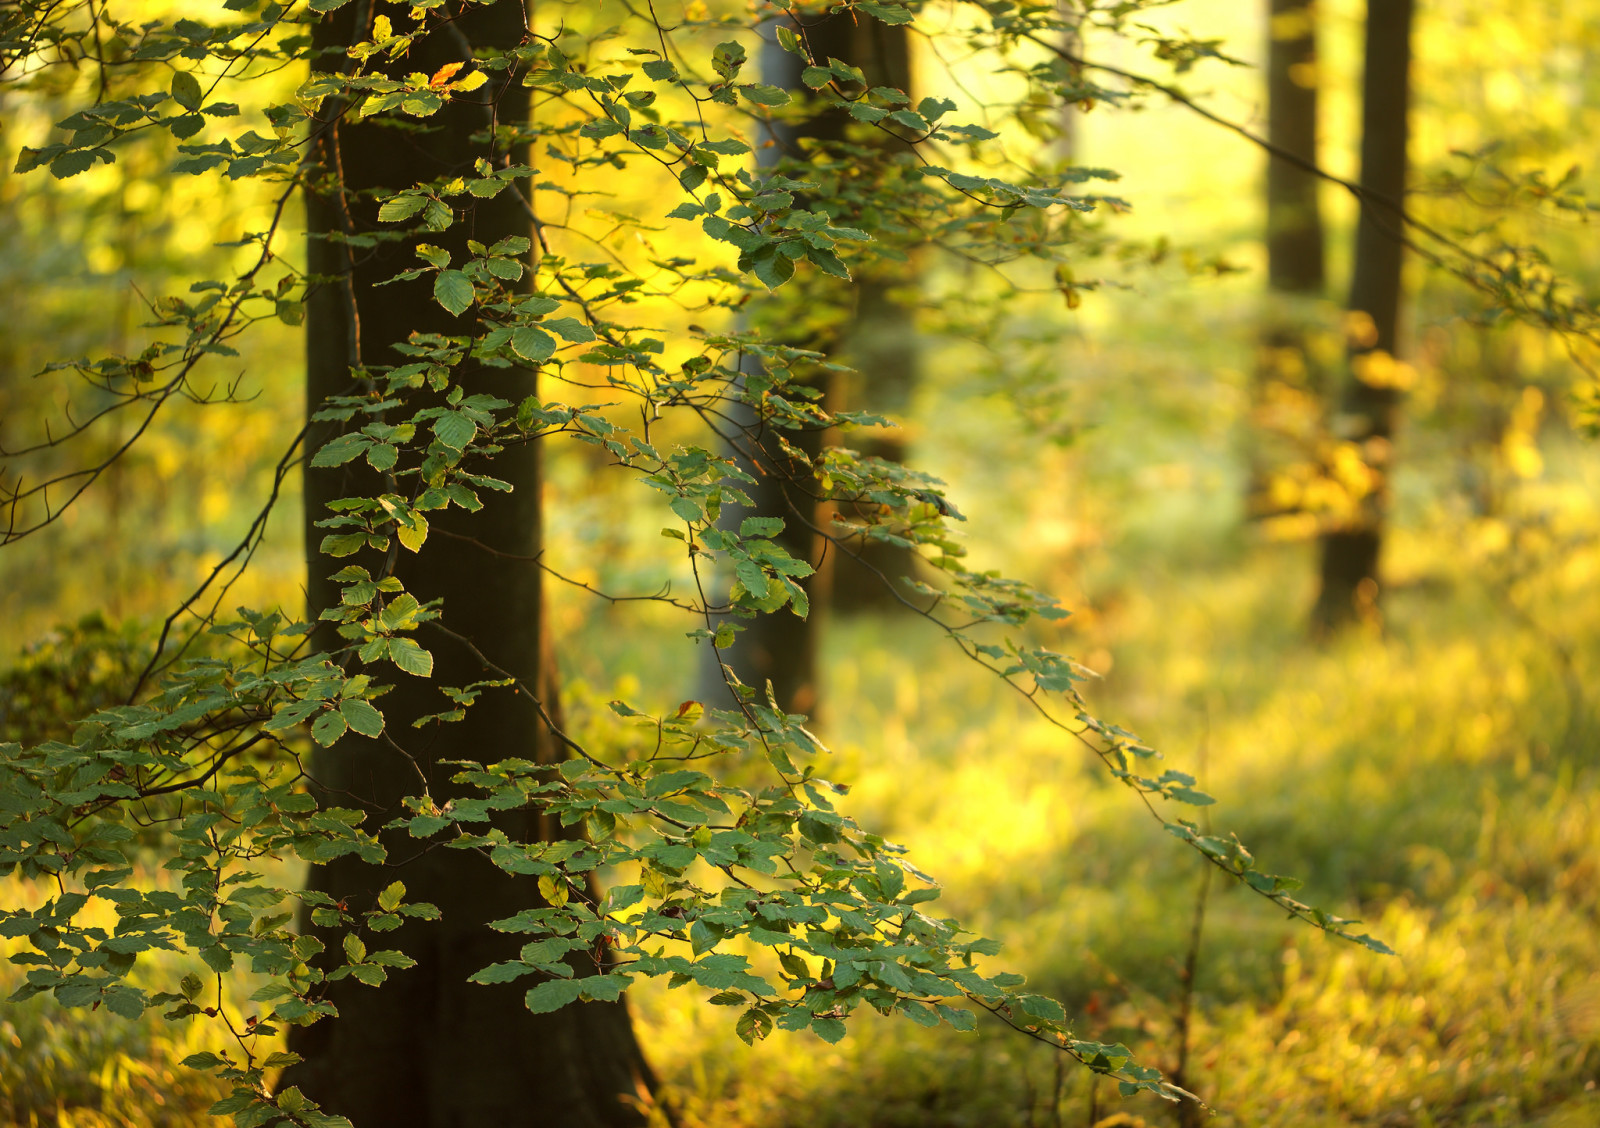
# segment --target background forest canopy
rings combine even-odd
[[[443,0],[97,4],[22,0],[0,12],[4,332],[0,336],[0,932],[0,1119],[27,1124],[268,1123],[891,1124],[1201,1123],[1590,1124],[1600,1112],[1600,813],[1590,672],[1596,657],[1596,262],[1583,158],[1600,99],[1588,67],[1600,26],[1589,4],[1118,0],[749,4]]]

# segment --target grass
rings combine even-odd
[[[1493,560],[1458,551],[1455,539],[1399,537],[1387,632],[1316,649],[1300,641],[1311,564],[1303,547],[1244,546],[1194,567],[1177,555],[1082,574],[1091,611],[1053,643],[1073,653],[1101,652],[1111,668],[1092,691],[1094,708],[1137,729],[1223,801],[1209,812],[1217,828],[1236,830],[1269,869],[1305,878],[1307,900],[1361,918],[1398,953],[1385,959],[1280,919],[1264,901],[1218,882],[1206,903],[1186,1080],[1216,1111],[1215,1125],[1589,1125],[1600,1115],[1600,792],[1590,704],[1563,675],[1595,669],[1600,609],[1583,597],[1596,568],[1593,546],[1562,550],[1527,577],[1497,581]],[[835,778],[852,781],[852,813],[910,847],[913,859],[946,882],[939,908],[1006,942],[1005,960],[1076,1009],[1085,1035],[1124,1040],[1145,1060],[1171,1070],[1178,1060],[1177,1012],[1200,866],[1072,741],[1031,715],[1025,702],[895,621],[836,622],[829,641]],[[750,1049],[733,1037],[729,1014],[662,988],[634,992],[643,1035],[690,1128],[754,1125],[1055,1125],[1120,1114],[1152,1124],[1174,1123],[1172,1109],[1147,1101],[1122,1102],[1080,1070],[1060,1070],[1050,1051],[990,1024],[973,1037],[866,1017],[839,1046],[783,1035]],[[216,1094],[175,1064],[217,1032],[69,1010],[41,998],[3,1011],[0,1116],[16,1124],[189,1124]],[[588,659],[601,662],[616,633],[598,630]],[[0,965],[0,991],[21,972]]]
[[[1044,588],[1065,593],[1075,617],[1037,637],[1104,672],[1088,691],[1095,711],[1139,732],[1221,801],[1204,813],[1218,830],[1235,830],[1269,870],[1303,878],[1307,901],[1361,919],[1398,954],[1386,959],[1284,920],[1260,899],[1218,880],[1205,900],[1184,1077],[1225,1126],[1593,1126],[1600,1109],[1600,720],[1588,689],[1600,664],[1594,449],[1551,450],[1549,478],[1524,485],[1505,514],[1490,520],[1461,511],[1425,467],[1407,467],[1402,519],[1388,546],[1386,629],[1317,648],[1304,642],[1313,571],[1311,546],[1254,542],[1229,516],[1238,483],[1212,452],[1181,473],[1186,446],[1146,435],[1168,469],[1154,476],[1134,466],[1104,494],[1098,443],[1120,442],[1113,431],[1040,454],[1026,491],[1006,461],[953,454],[958,498],[976,514],[984,491],[1006,494],[1010,522],[973,537]],[[1073,1008],[1083,1035],[1125,1041],[1147,1062],[1173,1070],[1184,1048],[1178,1021],[1201,867],[1084,749],[918,624],[869,617],[832,623],[827,639],[829,775],[850,784],[849,812],[910,848],[913,861],[945,882],[937,908],[1006,943],[1003,960]],[[990,1023],[972,1037],[864,1016],[840,1045],[781,1034],[751,1049],[734,1038],[730,1013],[653,985],[631,993],[643,1038],[688,1128],[1110,1124],[1176,1124],[1174,1109],[1145,1100],[1126,1103],[1048,1050]],[[0,1009],[0,1123],[73,1125],[199,1123],[215,1092],[175,1063],[194,1050],[223,1046],[215,1027],[67,1011],[41,998]],[[557,586],[553,609],[570,686],[570,723],[588,735],[612,696],[660,709],[701,692],[675,619],[593,606]],[[604,572],[580,576],[615,590],[652,590],[660,580],[618,544]],[[1117,499],[1118,513],[1089,513],[1074,490],[1038,491],[1051,478]],[[0,993],[9,993],[23,969],[0,963]]]
[[[181,1066],[182,1059],[202,1051],[238,1054],[238,1048],[219,1021],[196,1018],[174,1022],[162,1018],[159,1007],[148,1010],[136,1021],[84,1008],[64,1009],[48,994],[20,1002],[6,1002],[0,1012],[0,1124],[47,1128],[174,1128],[212,1122],[204,1110],[228,1093],[212,1076]],[[196,960],[156,950],[142,958],[130,980],[151,990],[167,989],[187,972],[198,971],[215,984],[217,977]],[[35,905],[43,899],[39,890],[14,877],[0,880],[0,904]],[[234,971],[221,982],[231,1015],[255,986],[246,972]],[[110,929],[117,919],[108,902],[91,901],[78,919]],[[10,995],[23,981],[26,967],[0,962],[0,997]],[[0,940],[0,953],[9,954],[25,947],[20,940]],[[159,884],[171,875],[154,872],[145,879]]]

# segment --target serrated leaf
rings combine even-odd
[[[433,423],[432,430],[436,438],[445,446],[455,451],[462,451],[476,435],[478,426],[465,414],[458,411],[452,411],[439,416]]]
[[[833,1017],[812,1018],[810,1025],[811,1030],[826,1042],[830,1044],[836,1044],[844,1037],[847,1031],[844,1023],[840,1019]]]
[[[322,713],[312,725],[312,737],[320,747],[328,747],[343,735],[348,727],[344,717],[340,712],[328,711]]]
[[[433,656],[410,638],[396,638],[389,641],[390,659],[403,671],[417,676],[430,677],[433,669]]]
[[[371,738],[381,735],[384,725],[382,714],[366,700],[352,698],[341,703],[340,712],[350,728],[361,735]]]
[[[789,103],[790,99],[789,93],[777,86],[762,84],[754,84],[747,86],[740,86],[740,92],[743,97],[754,104],[771,107],[780,107]]]
[[[564,979],[551,979],[529,990],[525,996],[525,1005],[531,1013],[547,1013],[552,1012],[577,1000],[582,990],[579,984],[583,981]]]
[[[568,342],[577,343],[586,343],[596,340],[596,333],[586,325],[572,317],[562,317],[543,320],[540,324],[541,328],[555,332]]]
[[[356,458],[372,443],[371,439],[356,432],[349,432],[337,436],[324,445],[314,456],[311,463],[313,467],[329,467],[341,465]]]
[[[910,24],[914,21],[910,12],[903,8],[876,3],[862,1],[855,5],[856,9],[864,12],[887,24],[896,25]]]
[[[539,328],[531,326],[524,326],[513,330],[511,338],[512,349],[520,356],[531,362],[541,362],[553,355],[556,347],[556,341],[550,334]]]
[[[385,888],[380,894],[378,899],[379,907],[386,912],[393,912],[399,907],[403,900],[405,889],[403,882],[397,880]]]
[[[379,209],[378,220],[385,222],[398,222],[409,218],[423,209],[428,202],[428,197],[419,195],[402,195],[386,200]]]

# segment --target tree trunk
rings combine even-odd
[[[819,708],[818,661],[820,638],[829,606],[878,606],[867,588],[881,589],[881,579],[857,561],[830,548],[812,528],[831,530],[832,507],[814,501],[810,480],[778,470],[747,467],[758,480],[750,492],[756,513],[784,518],[787,526],[777,540],[794,558],[807,560],[817,571],[803,583],[812,609],[804,621],[787,612],[750,621],[722,657],[742,680],[759,688],[770,679],[780,706],[815,716]],[[815,379],[829,410],[856,408],[881,412],[902,410],[908,402],[916,368],[916,337],[911,311],[891,293],[904,274],[880,266],[860,268],[852,286],[818,275],[791,283],[809,316],[796,318],[803,328],[779,325],[764,327],[784,343],[825,353],[831,359],[858,367],[862,376],[850,385],[829,372]],[[837,58],[862,68],[869,85],[910,89],[910,42],[905,29],[845,12],[805,23],[805,34],[814,56]],[[802,156],[807,142],[838,143],[844,140],[851,118],[826,110],[798,126],[774,125],[758,154],[764,166]],[[809,93],[801,81],[802,60],[766,39],[760,59],[764,81],[804,96]],[[903,550],[879,551],[887,546],[870,544],[851,546],[869,565],[890,578],[909,573],[911,564]],[[860,432],[850,440],[865,453],[897,458],[904,454],[903,439]],[[820,432],[784,435],[788,441],[814,459],[830,439]],[[775,442],[766,445],[766,461],[780,467],[787,466]],[[832,316],[814,317],[817,309],[832,310]]]
[[[1310,163],[1316,163],[1318,131],[1317,42],[1315,6],[1310,0],[1270,0],[1268,58],[1268,141]],[[1319,203],[1319,178],[1286,160],[1269,159],[1267,170],[1267,242],[1269,286],[1276,292],[1301,295],[1319,295],[1325,287],[1323,228]]]
[[[340,1017],[292,1031],[291,1047],[307,1059],[284,1078],[329,1110],[364,1126],[531,1125],[612,1126],[642,1124],[652,1082],[622,1004],[575,1004],[552,1014],[532,1015],[523,1005],[524,986],[469,984],[468,976],[493,962],[516,958],[518,942],[485,926],[540,902],[534,879],[505,876],[475,852],[430,848],[402,834],[384,836],[390,864],[381,869],[348,857],[313,867],[307,884],[358,912],[373,906],[378,891],[397,878],[405,882],[408,900],[435,903],[443,920],[407,923],[392,940],[419,963],[374,989],[345,978],[327,989]],[[331,282],[319,287],[307,308],[307,408],[314,412],[327,396],[359,392],[351,365],[401,362],[391,346],[415,333],[474,333],[472,316],[452,317],[433,300],[429,278],[374,287],[417,263],[411,239],[352,248],[329,235],[380,231],[372,188],[398,189],[429,178],[468,171],[476,157],[494,158],[484,134],[493,97],[500,122],[526,117],[527,91],[512,77],[480,88],[478,104],[448,106],[417,131],[346,121],[326,134],[322,157],[328,192],[307,195],[310,269]],[[431,537],[420,554],[400,551],[395,574],[420,601],[443,598],[443,623],[529,686],[548,687],[554,678],[541,656],[541,587],[538,569],[444,534],[455,533],[514,556],[531,557],[540,548],[540,470],[537,443],[509,447],[493,461],[492,473],[515,487],[469,518],[460,508],[435,513]],[[505,690],[485,692],[458,723],[413,729],[412,719],[447,708],[436,686],[463,686],[492,675],[468,647],[436,631],[419,638],[436,656],[432,680],[414,679],[392,668],[372,671],[395,688],[380,700],[389,734],[416,758],[415,767],[385,742],[348,737],[314,758],[313,777],[330,802],[366,810],[369,829],[401,813],[400,798],[427,788],[441,803],[461,790],[448,783],[456,759],[542,758],[535,713],[526,700]],[[388,488],[362,463],[304,475],[311,614],[338,601],[338,587],[325,578],[342,565],[316,553],[322,532],[313,526],[336,497],[372,495]],[[469,44],[514,46],[524,39],[522,10],[503,0],[427,37],[398,66],[428,72],[469,57]],[[428,236],[461,260],[469,236],[485,243],[530,232],[526,214],[507,193],[477,204],[447,232]],[[484,367],[467,372],[470,388],[517,402],[535,389],[533,372]],[[343,63],[343,46],[361,38],[352,3],[318,25],[314,35],[330,67]],[[533,841],[540,831],[536,814],[520,811],[501,823],[509,834]],[[313,452],[336,433],[339,424],[318,424],[307,441]],[[315,930],[337,952],[341,930]],[[330,631],[317,639],[329,651],[343,642]],[[364,563],[376,576],[385,561],[373,553]]]
[[[1395,209],[1404,205],[1406,171],[1413,0],[1368,0],[1364,66],[1361,159],[1361,185],[1388,203],[1362,200],[1349,305],[1352,315],[1350,366],[1341,400],[1338,438],[1356,444],[1374,479],[1354,518],[1323,536],[1321,546],[1321,588],[1312,615],[1313,632],[1322,635],[1359,621],[1377,622],[1380,554],[1389,500],[1393,442],[1398,419],[1399,390],[1376,354],[1396,355],[1402,284],[1403,224]]]
[[[1269,292],[1251,387],[1252,428],[1249,438],[1246,508],[1251,518],[1272,518],[1285,510],[1273,496],[1272,481],[1286,461],[1302,457],[1302,452],[1275,453],[1273,439],[1285,426],[1277,417],[1287,403],[1320,403],[1325,393],[1306,348],[1308,300],[1320,297],[1325,289],[1324,234],[1319,201],[1319,178],[1282,157],[1269,156],[1266,180],[1266,242]],[[1272,145],[1311,163],[1316,163],[1318,128],[1317,48],[1316,11],[1312,0],[1270,0],[1268,10],[1267,60],[1268,140]]]

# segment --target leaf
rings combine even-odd
[[[440,415],[433,423],[433,433],[440,443],[454,451],[462,451],[477,434],[477,425],[465,414],[457,410]]]
[[[548,904],[555,908],[560,908],[567,903],[569,896],[569,890],[566,882],[561,878],[551,874],[543,874],[538,879],[538,886],[540,894]]]
[[[312,737],[320,747],[327,747],[331,745],[344,734],[348,726],[342,712],[328,711],[322,713],[312,725]]]
[[[174,74],[170,87],[171,96],[185,109],[193,111],[200,108],[203,96],[201,85],[193,73],[186,71],[179,71]]]
[[[525,996],[525,1005],[531,1013],[547,1013],[552,1012],[577,1000],[582,990],[579,980],[559,979],[551,979],[529,990]]]
[[[837,1044],[847,1033],[844,1022],[834,1017],[813,1018],[810,1026],[811,1030],[826,1042],[830,1044]]]
[[[434,287],[434,298],[451,314],[459,316],[473,303],[473,288],[470,280],[465,273],[458,270],[443,270],[436,277]]]
[[[817,265],[823,272],[845,280],[850,280],[851,276],[849,270],[833,251],[820,248],[809,247],[805,250],[807,259]]]
[[[351,699],[341,703],[340,712],[350,728],[361,735],[371,738],[381,735],[384,725],[383,715],[365,699]]]
[[[355,432],[348,432],[337,436],[322,447],[313,458],[311,463],[313,467],[329,467],[341,465],[358,457],[373,441],[366,436]]]
[[[788,104],[790,100],[790,95],[780,87],[762,84],[753,84],[740,87],[740,92],[743,97],[754,104],[771,107],[779,107]]]
[[[95,150],[76,150],[65,153],[50,163],[50,173],[57,179],[65,179],[85,171],[95,163]]]
[[[913,20],[912,14],[903,8],[878,3],[866,2],[858,2],[855,6],[857,10],[863,11],[884,23],[894,25],[911,24]]]
[[[395,638],[390,641],[389,648],[391,660],[402,670],[413,675],[425,677],[431,676],[433,668],[433,656],[410,638]]]
[[[808,66],[801,73],[801,83],[812,89],[820,89],[827,86],[833,79],[833,73],[828,67]]]
[[[412,217],[428,203],[428,197],[420,195],[400,195],[385,201],[379,209],[378,220],[385,222],[398,222]]]
[[[753,1007],[741,1014],[736,1024],[736,1034],[748,1044],[753,1045],[755,1041],[763,1039],[769,1035],[773,1028],[773,1021],[770,1015],[758,1008]]]
[[[555,338],[538,327],[524,326],[513,330],[511,338],[512,349],[524,359],[535,363],[544,361],[554,354],[556,346]]]
[[[403,900],[405,889],[403,882],[397,880],[385,888],[380,894],[378,900],[379,907],[386,912],[393,912],[399,907]]]
[[[572,317],[563,317],[543,320],[540,324],[543,329],[550,330],[558,334],[566,341],[576,343],[586,343],[596,340],[596,335],[592,329]]]

